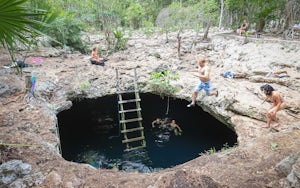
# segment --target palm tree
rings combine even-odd
[[[16,61],[15,60],[14,52],[16,44],[21,44],[28,48],[31,45],[35,35],[38,34],[43,34],[38,30],[36,29],[38,25],[42,25],[42,22],[32,19],[37,16],[44,15],[45,11],[41,10],[37,13],[32,9],[25,6],[28,0],[1,0],[0,3],[0,42],[3,47],[9,51],[12,62]]]

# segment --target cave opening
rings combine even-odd
[[[167,103],[167,97],[163,98],[157,95],[149,93],[140,93],[144,131],[146,142],[146,148],[128,152],[124,152],[123,136],[120,132],[118,110],[117,95],[110,95],[95,99],[83,99],[73,101],[73,106],[69,109],[61,112],[57,114],[62,153],[63,158],[70,161],[89,164],[97,168],[112,169],[114,168],[123,171],[153,172],[179,165],[196,158],[201,154],[211,150],[217,151],[225,147],[231,147],[237,144],[237,136],[235,132],[206,112],[199,106],[192,108],[187,108],[188,101],[179,99],[170,98],[168,115],[166,115]],[[152,127],[152,123],[156,118],[167,119],[168,121],[175,120],[182,130],[181,133],[172,129],[157,129]]]

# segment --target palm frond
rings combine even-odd
[[[0,3],[0,42],[3,47],[10,49],[14,49],[14,45],[18,42],[26,46],[31,43],[32,34],[36,31],[31,28],[39,22],[33,19],[34,17],[45,13],[41,12],[42,13],[36,13],[27,8],[24,4],[27,0],[1,0]]]

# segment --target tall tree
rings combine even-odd
[[[222,26],[223,17],[224,9],[224,0],[220,0],[221,4],[220,13],[219,22],[219,24],[218,28],[220,29]]]
[[[219,11],[219,7],[215,0],[202,0],[199,4],[199,9],[200,17],[203,22],[206,26],[205,32],[203,38],[203,40],[206,40],[208,37],[208,33],[211,26],[217,22],[218,15]]]

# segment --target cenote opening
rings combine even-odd
[[[96,99],[86,99],[74,101],[71,109],[58,113],[58,121],[62,153],[64,159],[80,163],[86,163],[98,168],[104,168],[109,169],[116,168],[122,171],[152,172],[182,164],[197,157],[201,154],[213,148],[217,151],[226,146],[230,147],[235,145],[237,141],[237,137],[235,132],[206,112],[201,109],[201,107],[187,108],[188,101],[170,98],[170,106],[168,115],[166,115],[167,103],[167,98],[162,99],[160,96],[148,93],[140,94],[144,131],[147,147],[143,149],[128,152],[124,152],[123,136],[120,132],[118,110],[117,94],[103,97]],[[167,118],[170,120],[174,119],[183,131],[181,135],[172,130],[152,128],[151,122],[157,118]]]

